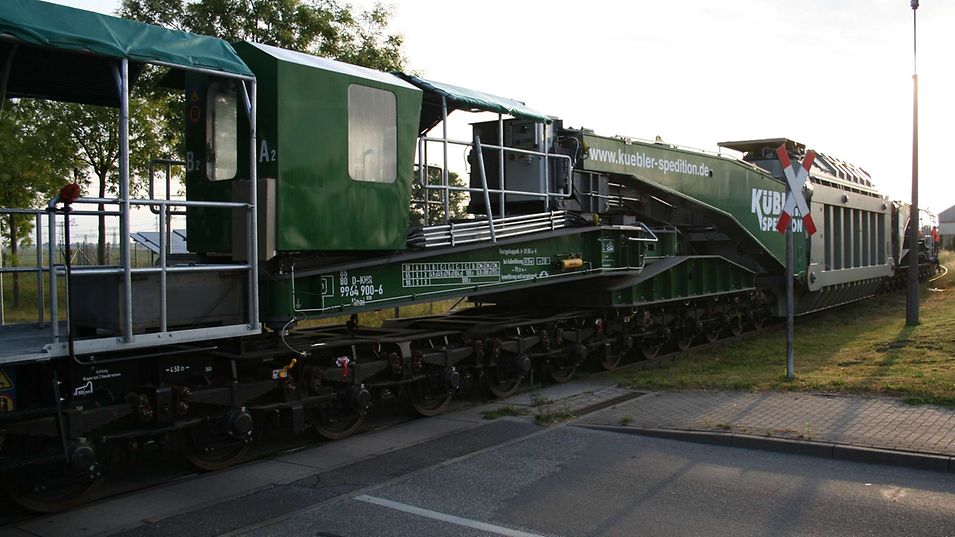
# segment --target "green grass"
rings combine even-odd
[[[897,292],[801,318],[796,318],[794,351],[795,379],[790,382],[785,377],[785,330],[772,329],[746,340],[714,349],[701,350],[674,362],[665,362],[662,367],[635,372],[623,371],[617,374],[621,383],[631,388],[656,390],[670,389],[778,390],[885,395],[898,396],[913,404],[937,404],[955,407],[955,254],[949,253],[942,260],[950,271],[945,277],[922,286],[920,324],[915,327],[905,327],[905,292]]]
[[[529,395],[532,403],[535,423],[540,426],[547,426],[574,419],[575,417],[569,407],[567,402],[559,402],[542,395],[540,392],[534,391]]]
[[[11,273],[2,274],[2,303],[5,323],[10,324],[26,322],[35,322],[37,318],[37,277],[35,273],[20,273],[16,276],[19,281],[19,304],[15,302],[14,285],[15,276]],[[144,267],[153,265],[154,261],[149,252],[141,247],[130,248],[132,260],[135,267]],[[35,248],[27,246],[18,256],[18,267],[28,268],[36,266]],[[66,290],[64,278],[60,277],[58,281],[58,308],[60,319],[64,319],[66,312]],[[49,273],[43,273],[44,317],[47,322],[50,318],[50,298]],[[74,252],[75,266],[87,265],[89,260],[95,256],[95,251],[88,249],[83,252]],[[119,251],[118,247],[114,247],[111,262],[115,263]],[[4,263],[10,263],[10,254],[8,248],[4,253]],[[49,257],[44,255],[43,263],[47,266]],[[57,263],[63,263],[60,258]]]
[[[25,322],[35,322],[37,318],[37,297],[36,274],[22,272],[19,276],[19,305],[15,306],[13,289],[14,285],[14,274],[4,274],[2,278],[3,292],[3,301],[4,321],[9,324]],[[49,290],[49,284],[48,273],[43,276],[44,302],[44,314],[45,320],[49,321],[50,317]],[[58,296],[60,300],[58,307],[61,320],[65,315],[65,283],[61,279],[58,283]]]

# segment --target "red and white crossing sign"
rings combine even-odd
[[[809,208],[802,191],[805,182],[815,156],[814,151],[809,151],[798,170],[798,172],[790,160],[784,144],[776,149],[777,156],[782,166],[788,186],[786,200],[783,210],[778,220],[776,228],[780,233],[785,233],[790,224],[794,210],[797,206],[807,232],[811,237],[816,231]]]

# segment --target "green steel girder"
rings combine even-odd
[[[637,307],[668,302],[678,302],[755,290],[755,272],[720,256],[667,256],[651,262],[648,255],[645,268],[637,274],[608,274],[598,280],[562,282],[542,293],[531,290],[518,290],[514,292],[490,295],[487,300],[501,304],[549,306],[554,307],[585,307],[592,308]]]
[[[334,316],[423,302],[501,292],[616,276],[638,275],[644,266],[647,245],[655,245],[654,255],[670,255],[665,242],[659,243],[641,227],[603,226],[572,228],[549,232],[538,238],[527,237],[469,246],[417,251],[360,262],[307,269],[289,267],[281,274],[271,274],[262,282],[263,300],[263,320],[282,324],[292,318]],[[564,268],[561,263],[566,260],[579,260],[579,266]]]
[[[719,256],[673,256],[648,266],[640,275],[611,288],[614,295],[614,305],[641,305],[687,299],[691,299],[755,289],[755,274],[748,269]]]
[[[711,215],[727,219],[728,227],[721,230],[751,243],[777,263],[776,269],[785,268],[785,236],[776,231],[775,226],[782,210],[785,197],[785,185],[767,172],[751,164],[727,157],[679,148],[668,144],[626,140],[582,133],[581,140],[588,153],[577,169],[586,171],[628,176],[656,192],[687,201],[694,207]],[[807,236],[799,216],[793,220],[796,274],[804,271],[807,257]]]

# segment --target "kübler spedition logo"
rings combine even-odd
[[[785,200],[785,192],[752,188],[751,207],[751,212],[756,215],[758,220],[761,231],[775,231],[777,222],[782,212]],[[791,223],[793,232],[802,232],[803,228],[802,217],[794,214]]]

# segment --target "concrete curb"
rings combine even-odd
[[[864,463],[897,466],[946,473],[955,473],[955,457],[928,453],[891,450],[833,443],[718,432],[589,424],[575,423],[576,427],[619,433],[740,448],[761,450]]]
[[[588,403],[579,407],[571,408],[571,412],[576,416],[581,416],[595,412],[625,402],[635,399],[646,394],[646,392],[634,391],[620,394],[605,400]],[[567,402],[567,399],[562,400]]]

